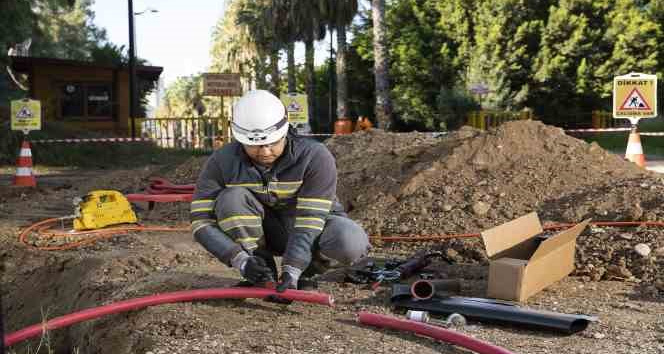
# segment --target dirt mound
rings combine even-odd
[[[594,144],[590,144],[565,134],[563,130],[534,121],[508,122],[497,129],[485,132],[466,127],[454,133],[437,138],[425,133],[394,134],[376,130],[335,137],[326,144],[337,158],[339,174],[339,195],[354,219],[359,221],[372,235],[423,235],[478,232],[536,210],[544,222],[577,222],[588,217],[596,221],[633,220],[661,220],[664,216],[661,206],[664,181]],[[620,232],[614,231],[581,236],[578,245],[577,274],[599,279],[629,279],[657,282],[653,257],[644,259],[633,251],[634,242],[619,242],[611,245],[599,240],[618,238]],[[481,243],[478,239],[445,241],[436,246],[445,250],[450,260],[457,262],[488,262]],[[660,232],[650,233],[650,237],[634,237],[657,248],[664,240]],[[620,268],[630,271],[618,277]]]
[[[338,160],[340,195],[352,216],[361,221],[371,234],[432,234],[475,231],[504,222],[531,211],[535,210],[547,216],[560,216],[553,211],[549,212],[542,207],[561,207],[555,201],[564,198],[566,194],[636,179],[649,181],[648,185],[661,185],[648,173],[599,147],[566,135],[561,129],[545,125],[536,121],[510,122],[493,131],[481,132],[468,127],[440,139],[426,138],[424,134],[390,134],[378,130],[333,138],[327,144]],[[612,210],[622,210],[636,207],[619,200]],[[645,201],[649,199],[649,191],[637,188]],[[578,212],[569,214],[567,221],[578,220]],[[575,208],[572,202],[568,208]]]

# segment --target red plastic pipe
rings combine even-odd
[[[332,296],[324,293],[295,290],[287,290],[281,294],[272,289],[256,288],[246,287],[248,288],[221,288],[192,290],[158,294],[121,301],[98,307],[88,309],[55,318],[46,322],[30,326],[4,336],[5,343],[7,347],[33,337],[41,335],[46,331],[66,327],[86,320],[93,319],[107,315],[130,311],[161,304],[192,301],[196,300],[217,299],[264,298],[273,294],[285,299],[333,306],[334,302]]]
[[[126,197],[128,201],[133,202],[191,202],[192,200],[193,194],[128,194],[124,196]]]
[[[471,350],[480,354],[515,354],[504,348],[485,342],[455,331],[436,326],[409,320],[404,320],[389,316],[371,313],[363,311],[359,313],[359,322],[363,324],[370,325],[383,328],[387,328],[411,332],[417,334],[433,338]]]

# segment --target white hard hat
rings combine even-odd
[[[231,125],[231,130],[234,138],[244,145],[267,145],[275,142],[282,138],[287,134],[289,126],[284,105],[278,98],[269,92],[264,90],[254,90],[246,93],[235,103],[233,110],[233,121]]]

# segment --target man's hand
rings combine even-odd
[[[297,284],[300,276],[303,271],[299,269],[285,264],[282,268],[282,272],[281,277],[279,284],[277,284],[276,289],[277,292],[283,292],[287,289],[297,289]]]
[[[258,284],[270,282],[274,282],[275,281],[272,269],[268,267],[264,259],[249,254],[245,252],[242,252],[235,257],[232,261],[233,267],[238,269],[244,278],[253,284]]]
[[[249,281],[255,284],[258,284],[270,282],[274,282],[275,280],[271,269],[267,266],[266,262],[262,258],[254,256],[250,256],[247,260],[241,272],[243,276]]]

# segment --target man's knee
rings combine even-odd
[[[233,187],[231,188],[225,188],[220,192],[215,201],[215,212],[218,218],[223,218],[229,215],[244,214],[248,212],[254,213],[258,211],[257,206],[259,203],[253,195],[248,189],[239,187]]]
[[[328,258],[337,262],[345,266],[352,264],[361,258],[367,255],[370,248],[368,237],[362,227],[350,219],[341,217],[334,217],[329,220],[321,237],[319,244],[319,251],[324,258]]]

